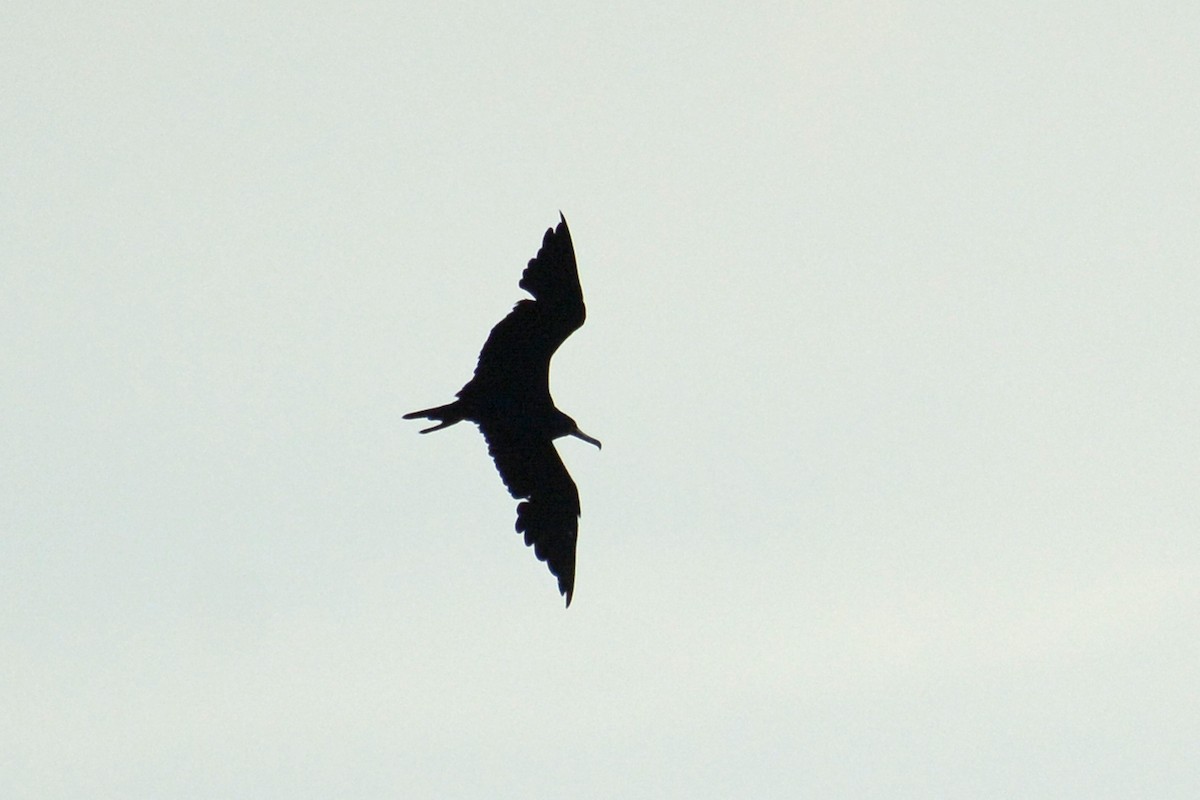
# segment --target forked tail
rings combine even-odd
[[[441,406],[413,412],[404,415],[403,419],[413,419],[422,418],[437,421],[437,425],[421,430],[422,434],[438,430],[457,423],[465,419],[457,401]]]

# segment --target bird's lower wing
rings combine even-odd
[[[522,500],[517,509],[516,530],[524,535],[526,545],[533,547],[536,557],[546,563],[551,573],[556,576],[560,590],[569,606],[573,590],[580,504],[578,491],[552,442],[548,440],[531,440],[514,432],[483,429],[490,453],[503,480],[513,497]]]

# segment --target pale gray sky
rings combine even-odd
[[[0,130],[0,795],[12,798],[1092,798],[1200,797],[1200,423],[1200,8],[1191,2],[455,3],[16,3],[0,13],[4,122]],[[560,441],[584,502],[575,603],[565,612],[552,578],[512,531],[514,507],[471,426],[423,437],[400,414],[445,401],[469,378],[486,333],[522,295],[516,280],[561,208],[571,224],[590,318],[554,362],[555,400],[606,448]]]

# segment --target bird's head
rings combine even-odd
[[[573,436],[591,444],[600,449],[603,447],[600,441],[592,437],[581,431],[577,423],[569,416],[560,412],[561,416],[560,421],[561,427],[558,429],[562,432],[556,432],[555,438],[562,436]]]

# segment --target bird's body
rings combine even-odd
[[[458,393],[456,402],[404,415],[406,419],[425,418],[439,423],[420,432],[427,433],[466,420],[478,424],[504,483],[514,498],[520,499],[516,528],[557,578],[568,607],[573,593],[576,545],[580,507],[578,491],[552,443],[555,438],[572,434],[599,447],[601,443],[581,432],[574,420],[556,408],[549,392],[549,367],[551,358],[563,341],[583,324],[586,316],[571,237],[561,213],[558,227],[546,231],[541,248],[525,269],[519,284],[535,298],[520,300],[511,312],[493,328],[482,348],[473,378]]]

